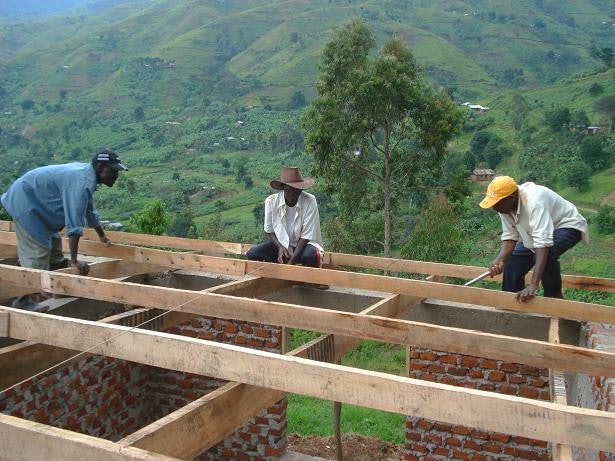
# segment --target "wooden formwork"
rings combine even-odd
[[[94,264],[88,278],[66,271],[49,272],[0,264],[0,293],[13,295],[43,290],[51,293],[142,306],[138,309],[95,322],[21,311],[6,307],[0,307],[0,335],[27,341],[0,351],[0,390],[71,357],[77,350],[226,380],[230,383],[115,443],[0,414],[0,459],[24,459],[53,458],[54,452],[63,459],[190,459],[232,432],[245,421],[290,392],[377,409],[553,442],[554,458],[569,458],[571,445],[615,452],[615,414],[568,406],[560,384],[563,371],[615,377],[615,353],[559,344],[558,318],[615,324],[615,309],[594,304],[538,297],[527,303],[518,303],[510,293],[441,283],[444,277],[471,278],[483,272],[483,268],[333,253],[326,255],[326,268],[320,269],[249,261],[235,257],[246,252],[247,245],[115,232],[108,233],[114,245],[99,243],[95,234],[88,231],[79,245],[82,253],[112,259]],[[551,369],[553,403],[389,375],[335,364],[364,338],[514,362]],[[203,315],[319,331],[325,334],[320,339],[282,355],[133,327],[152,309],[168,312],[157,320],[159,331],[198,315]],[[424,297],[542,315],[552,318],[547,342],[399,319]],[[384,298],[358,313],[255,299],[299,282],[317,283],[384,292]],[[124,282],[117,278],[149,272],[158,267],[204,271],[244,278],[199,292]],[[615,280],[591,277],[563,276],[564,286],[615,292]],[[340,270],[342,266],[430,275],[432,280],[418,280]],[[0,256],[15,257],[15,237],[9,222],[0,222]]]

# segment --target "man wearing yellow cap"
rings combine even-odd
[[[582,240],[588,242],[588,227],[586,219],[580,214],[575,206],[548,188],[529,182],[519,185],[511,177],[501,176],[494,179],[488,186],[486,197],[481,201],[480,206],[486,209],[491,208],[500,214],[502,225],[502,246],[499,256],[490,264],[491,277],[503,272],[503,291],[515,292],[517,300],[524,301],[531,300],[542,280],[545,297],[563,298],[559,259],[561,255]],[[525,275],[535,266],[530,284],[525,287]]]

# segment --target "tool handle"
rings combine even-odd
[[[469,281],[464,284],[464,286],[468,286],[472,285],[477,282],[484,279],[485,278],[490,275],[490,271],[487,271],[483,273]]]

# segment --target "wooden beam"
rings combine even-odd
[[[9,323],[9,318],[8,313],[0,313],[0,338],[9,336],[8,335],[8,330],[9,326],[8,321]]]
[[[222,273],[236,276],[249,275],[300,282],[334,285],[452,301],[463,303],[496,307],[521,312],[533,312],[551,316],[583,321],[593,321],[603,323],[615,323],[615,309],[605,306],[553,298],[536,297],[527,302],[517,302],[514,294],[500,291],[384,276],[279,264],[188,254],[180,254],[167,251],[119,245],[109,245],[91,241],[84,241],[81,247],[84,252],[144,263],[169,267]]]
[[[176,459],[145,451],[137,448],[127,447],[102,439],[53,427],[39,423],[24,420],[0,413],[0,458],[4,461],[30,461],[34,460],[91,461],[171,461]]]
[[[17,258],[17,250],[16,246],[8,244],[0,244],[0,259]]]
[[[393,343],[410,345],[471,355],[476,355],[540,367],[576,371],[603,376],[615,376],[615,353],[566,345],[554,345],[546,342],[410,321],[303,306],[202,292],[198,293],[191,291],[90,278],[0,265],[0,280],[6,278],[13,282],[17,280],[52,293],[70,295],[188,313],[291,327]]]
[[[21,311],[10,308],[1,308],[10,313],[10,336],[19,339],[36,341],[56,346],[82,350],[154,366],[243,383],[376,409],[438,420],[444,422],[560,443],[615,452],[615,415],[607,412],[564,406],[546,402],[407,378],[255,350],[191,338],[87,321]]]
[[[255,416],[258,412],[282,399],[285,394],[278,391],[235,383],[228,383],[215,393],[211,393],[197,400],[123,439],[119,443],[185,459],[191,459],[206,450],[231,433],[248,419]],[[353,347],[362,340],[354,338],[333,337],[326,335],[290,352],[286,355],[309,358],[311,350],[320,349],[320,343],[335,340],[335,353],[339,350],[346,351]],[[363,310],[368,313],[396,316],[403,315],[407,309],[413,301],[399,295],[393,295]],[[338,338],[345,340],[346,344],[338,345]],[[221,407],[225,411],[218,411]],[[269,279],[262,282],[271,282]]]
[[[344,266],[387,270],[395,272],[416,273],[470,279],[484,272],[484,267],[429,262],[361,255],[326,252],[324,259],[324,267],[331,268]],[[252,245],[224,242],[208,241],[185,238],[107,231],[113,242],[128,244],[202,251],[205,254],[221,256],[225,254],[245,254]],[[562,274],[563,287],[615,292],[615,279]],[[0,231],[13,231],[12,223],[8,221],[0,221]],[[93,230],[86,228],[84,238],[98,241],[98,237]],[[492,280],[502,280],[500,275]]]

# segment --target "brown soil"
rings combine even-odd
[[[401,453],[402,447],[376,438],[363,436],[355,434],[342,434],[342,450],[344,460],[361,461],[399,461],[404,459]],[[317,436],[303,437],[296,434],[290,434],[288,437],[288,450],[312,456],[321,457],[330,460],[336,460],[336,449],[334,437],[321,437]]]

